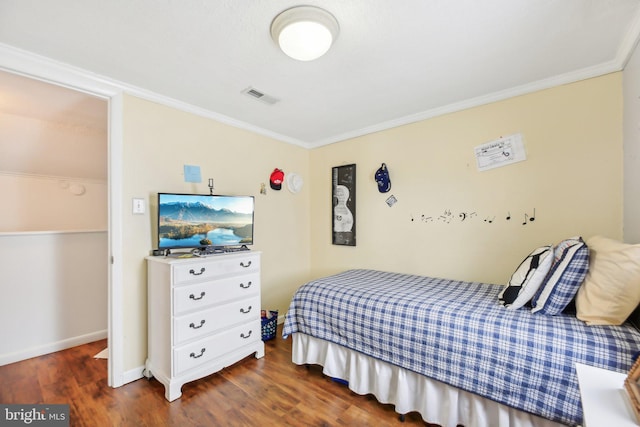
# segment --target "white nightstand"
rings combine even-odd
[[[638,426],[631,404],[624,388],[624,380],[628,375],[578,363],[576,367],[584,416],[584,427],[615,427]]]

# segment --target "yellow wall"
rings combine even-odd
[[[615,238],[622,238],[622,110],[621,73],[609,75],[514,98],[330,145],[311,151],[313,191],[311,201],[312,276],[316,277],[354,267],[371,268],[493,283],[505,283],[519,262],[537,245],[552,244],[569,236],[602,234]],[[331,167],[350,163],[357,163],[357,247],[331,245]],[[483,172],[477,170],[473,147],[516,132],[522,134],[527,155],[526,161]],[[381,162],[386,162],[390,172],[392,188],[388,194],[379,193],[373,177]],[[385,199],[393,193],[399,201],[393,208],[386,205]],[[535,221],[522,225],[525,213],[531,215],[536,208]],[[447,211],[453,215],[450,224],[437,220]],[[474,212],[475,216],[462,221],[458,214]],[[422,222],[422,215],[435,218],[434,222]]]
[[[124,99],[123,162],[123,226],[124,256],[123,264],[124,290],[124,370],[130,370],[143,365],[146,357],[146,263],[144,259],[155,246],[157,192],[171,192],[208,194],[207,178],[214,178],[215,194],[238,194],[255,196],[255,245],[251,248],[262,252],[262,308],[273,309],[278,308],[284,314],[293,291],[308,278],[310,257],[309,218],[310,187],[306,184],[299,193],[293,194],[284,188],[279,191],[270,190],[268,182],[270,174],[275,167],[300,174],[308,183],[309,157],[308,150],[219,123],[215,121],[126,95]],[[184,164],[201,166],[203,184],[184,183],[183,168]],[[144,197],[150,207],[145,215],[131,214],[132,198]],[[266,195],[260,195],[260,183],[265,183],[268,189]]]
[[[372,268],[503,284],[521,260],[537,245],[550,244],[573,235],[622,237],[622,80],[620,72],[408,125],[311,150],[304,149],[194,115],[129,96],[124,97],[123,180],[124,281],[125,371],[143,366],[146,355],[146,268],[144,258],[154,246],[156,192],[207,193],[206,179],[215,178],[216,194],[253,194],[256,198],[256,250],[262,251],[263,308],[278,308],[283,315],[294,290],[311,278],[355,267]],[[331,167],[351,163],[357,163],[357,247],[331,245]],[[473,147],[513,133],[522,133],[528,160],[482,173],[476,169]],[[266,183],[274,167],[301,174],[306,183],[300,194],[269,190],[266,196],[259,195],[260,183]],[[393,188],[389,194],[379,194],[373,175],[382,162],[388,163]],[[196,185],[184,183],[183,164],[200,165],[204,183]],[[144,197],[151,206],[146,215],[131,215],[131,198]],[[436,218],[447,211],[452,213],[451,223],[421,221],[422,215]],[[522,225],[525,213],[532,214],[536,208],[535,221]],[[390,208],[384,202],[391,193],[399,202]],[[476,215],[462,222],[458,215],[463,212]]]

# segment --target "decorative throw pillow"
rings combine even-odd
[[[553,259],[553,247],[550,245],[537,248],[528,255],[521,263],[511,277],[507,285],[499,294],[499,302],[510,309],[517,309],[523,306],[531,300],[545,278],[551,267]]]
[[[640,244],[633,245],[620,242],[601,236],[594,236],[587,241],[591,251],[590,268],[585,280],[576,297],[576,317],[590,325],[620,325],[627,319],[640,302]]]
[[[580,236],[562,241],[554,249],[554,262],[547,276],[532,301],[532,312],[538,312],[549,315],[556,315],[562,312],[575,296],[587,273],[589,266],[589,249]]]

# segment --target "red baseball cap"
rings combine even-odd
[[[270,180],[270,185],[272,189],[276,190],[280,190],[284,179],[284,172],[277,168],[271,173]]]

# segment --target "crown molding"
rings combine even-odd
[[[615,59],[605,63],[530,83],[505,90],[487,94],[444,106],[431,109],[323,139],[314,141],[304,141],[284,135],[205,109],[122,82],[115,80],[48,58],[4,44],[0,44],[0,69],[65,86],[77,90],[107,97],[120,93],[128,94],[202,117],[212,119],[227,125],[252,132],[267,137],[304,148],[311,149],[414,123],[447,114],[571,83],[623,70],[634,51],[640,39],[640,10],[634,18],[630,27],[618,50]]]
[[[98,75],[64,63],[4,44],[0,43],[0,69],[27,77],[65,87],[98,96],[111,97],[121,92],[121,88],[107,79]]]
[[[624,70],[624,69],[640,41],[640,9],[633,20],[620,46],[614,59],[605,63],[556,76],[509,89],[488,94],[444,106],[439,107],[360,129],[351,132],[335,135],[329,138],[312,142],[306,145],[310,148],[315,148],[378,132],[429,119],[443,115],[535,92],[566,84],[572,83]]]
[[[284,142],[308,148],[308,144],[302,141],[258,127],[242,121],[171,98],[127,83],[116,80],[46,57],[8,45],[0,43],[0,69],[17,74],[98,96],[110,97],[123,93],[203,117],[212,119],[225,124]]]
[[[617,58],[610,62],[541,80],[501,91],[495,92],[417,113],[356,130],[331,137],[308,144],[308,148],[315,148],[363,136],[422,121],[444,115],[496,102],[531,93],[608,74],[622,70],[621,61]]]
[[[628,62],[635,50],[640,40],[640,10],[638,10],[619,48],[616,56],[616,60],[621,70],[625,68]]]

